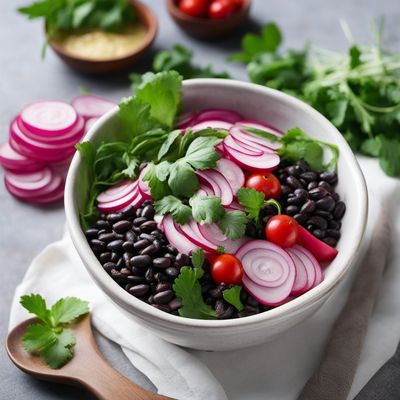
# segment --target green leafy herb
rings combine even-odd
[[[235,307],[239,312],[243,310],[244,306],[241,301],[240,296],[240,292],[241,294],[242,287],[238,285],[237,285],[223,291],[223,297],[225,301],[226,301]]]
[[[184,204],[183,204],[181,200],[171,195],[162,198],[154,203],[154,206],[158,214],[163,215],[167,214],[171,214],[172,218],[179,224],[184,224],[188,223],[192,215],[192,211],[190,207]]]
[[[215,148],[221,141],[221,139],[216,137],[198,137],[190,144],[185,155],[184,160],[194,168],[201,170],[215,167],[217,162],[220,157]]]
[[[157,53],[156,54],[153,61],[153,71],[158,72],[174,70],[178,72],[184,79],[203,78],[229,78],[229,74],[226,72],[214,72],[210,66],[204,67],[197,66],[192,63],[192,52],[188,49],[181,45],[177,44],[170,50],[164,50]],[[134,73],[129,76],[132,82],[132,88],[135,90],[141,83],[142,79],[139,74]]]
[[[187,162],[182,159],[176,162],[171,166],[169,179],[168,184],[173,194],[178,197],[190,197],[196,192],[199,187],[199,183],[194,170]]]
[[[277,151],[280,156],[285,159],[293,162],[302,159],[308,162],[311,168],[318,171],[327,170],[332,170],[336,168],[337,161],[339,154],[337,146],[326,142],[320,141],[308,135],[299,128],[294,128],[287,131],[280,140],[282,146]],[[326,164],[324,164],[324,149],[327,148],[331,151],[331,160]]]
[[[181,299],[182,305],[178,312],[180,316],[188,318],[205,319],[215,319],[217,318],[215,310],[204,302],[202,295],[199,279],[203,276],[204,272],[201,268],[182,267],[179,275],[175,280],[173,287],[177,297]]]
[[[198,249],[193,252],[191,256],[192,260],[193,267],[196,268],[203,268],[204,263],[205,259],[205,255],[203,250],[202,249]]]
[[[226,252],[226,251],[224,246],[218,246],[217,249],[217,253],[220,254],[225,254]]]
[[[59,368],[66,364],[73,356],[73,347],[76,342],[73,332],[64,326],[73,322],[78,318],[88,313],[89,309],[88,302],[79,299],[74,297],[67,297],[59,300],[48,310],[45,300],[38,294],[23,295],[20,300],[20,304],[31,313],[36,315],[41,322],[29,325],[25,333],[22,338],[23,345],[26,351],[39,354],[51,368]]]
[[[347,25],[342,24],[351,44],[347,52],[342,54],[308,45],[299,51],[291,50],[280,52],[281,35],[276,24],[269,24],[264,28],[259,36],[248,34],[242,40],[243,53],[233,55],[230,59],[247,64],[248,76],[252,82],[282,90],[294,95],[307,102],[322,113],[338,128],[354,150],[379,158],[380,165],[388,175],[399,176],[398,140],[396,132],[400,131],[400,56],[382,48],[382,35],[383,25],[382,20],[378,26],[374,25],[375,43],[363,46],[354,43]],[[316,143],[303,142],[289,145],[286,154],[290,157],[295,153],[308,154],[313,164],[321,167],[321,150]],[[333,165],[335,156],[333,155],[329,169]]]
[[[169,174],[169,163],[166,162],[156,165],[152,163],[148,164],[142,179],[148,182],[151,192],[152,197],[156,200],[159,200],[166,196],[170,195],[171,191],[168,185],[167,178]]]
[[[210,224],[214,222],[219,221],[225,214],[225,210],[221,203],[220,197],[214,196],[206,196],[201,195],[190,198],[190,204],[192,207],[192,211],[193,217],[197,222]]]
[[[246,225],[248,221],[246,216],[244,212],[237,210],[233,211],[226,211],[222,218],[218,221],[218,225],[223,233],[230,239],[235,240],[239,239],[245,235]]]
[[[256,191],[255,189],[249,188],[240,188],[237,193],[237,197],[241,205],[245,207],[245,211],[248,217],[253,220],[258,224],[259,222],[259,217],[261,209],[264,207],[264,200],[265,196],[264,193]]]

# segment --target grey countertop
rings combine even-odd
[[[256,29],[267,21],[274,20],[283,28],[286,47],[300,48],[307,39],[318,45],[336,50],[344,50],[348,44],[340,28],[339,18],[347,19],[357,42],[366,43],[370,38],[369,30],[371,18],[385,15],[385,38],[387,45],[400,52],[400,9],[399,0],[285,0],[254,0],[251,12],[252,19],[248,26],[229,38],[208,43],[194,40],[179,31],[167,14],[163,0],[142,0],[153,9],[159,18],[160,30],[152,52],[171,47],[176,42],[182,43],[193,49],[196,61],[202,64],[212,63],[216,69],[227,69],[236,79],[246,79],[246,73],[241,65],[226,64],[225,57],[239,48],[240,38],[245,31]],[[87,88],[92,92],[116,100],[129,94],[127,73],[109,77],[96,78],[79,74],[69,69],[49,50],[45,62],[40,59],[40,52],[43,41],[43,25],[39,22],[29,22],[15,11],[18,6],[25,5],[28,1],[0,0],[0,14],[2,18],[0,29],[0,143],[8,138],[8,126],[12,118],[29,102],[45,98],[69,101],[77,94],[80,86]],[[0,266],[1,270],[0,337],[5,338],[7,332],[9,309],[15,288],[21,280],[33,257],[47,245],[61,237],[65,220],[62,205],[37,208],[17,201],[6,192],[4,186],[0,184]],[[90,395],[78,389],[38,381],[22,373],[11,364],[2,345],[0,351],[0,399],[92,399]],[[130,378],[148,388],[154,387],[147,379],[130,365],[117,347],[97,335],[100,348],[113,365]],[[151,53],[135,70],[141,73],[150,67]]]

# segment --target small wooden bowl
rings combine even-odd
[[[150,9],[141,3],[135,0],[130,0],[131,5],[135,10],[137,18],[147,27],[147,33],[140,47],[136,47],[132,52],[125,56],[108,60],[93,60],[77,56],[67,51],[54,40],[50,40],[50,45],[57,55],[68,65],[72,68],[81,72],[92,74],[104,74],[111,73],[127,69],[134,64],[148,51],[154,40],[157,34],[158,26],[158,22],[156,17]]]
[[[220,37],[228,34],[232,32],[247,20],[251,3],[251,0],[245,0],[242,8],[236,11],[236,12],[224,19],[219,20],[215,20],[204,18],[193,17],[186,14],[181,11],[178,6],[178,0],[167,0],[167,6],[169,14],[180,28],[188,34],[194,37],[202,39],[210,39]]]

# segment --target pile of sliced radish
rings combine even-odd
[[[244,269],[244,275],[242,281],[244,287],[256,300],[263,304],[271,306],[275,306],[285,303],[290,296],[302,294],[318,284],[323,280],[323,276],[321,268],[318,262],[312,254],[301,246],[297,245],[285,250],[274,244],[264,240],[252,240],[243,245],[235,254],[242,264]]]
[[[10,124],[10,135],[8,141],[0,145],[0,164],[6,169],[5,178],[5,186],[11,194],[25,201],[37,204],[49,203],[60,199],[63,195],[64,181],[69,164],[75,151],[75,146],[82,138],[84,134],[101,115],[116,104],[95,96],[80,96],[73,100],[72,105],[57,101],[42,101],[31,104],[24,108],[21,112]],[[39,178],[34,172],[42,174],[44,178]]]

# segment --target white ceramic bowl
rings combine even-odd
[[[338,169],[339,182],[337,190],[346,204],[347,210],[343,219],[342,236],[338,244],[339,255],[324,271],[325,278],[322,283],[308,292],[283,305],[263,313],[243,318],[217,321],[189,319],[165,313],[137,299],[118,286],[103,269],[90,248],[80,226],[78,209],[87,200],[87,175],[79,153],[74,156],[67,178],[65,193],[65,207],[68,226],[74,244],[83,262],[93,279],[102,291],[131,318],[166,340],[187,347],[208,350],[225,350],[241,348],[266,342],[286,330],[310,316],[325,302],[352,267],[359,250],[365,227],[367,215],[367,193],[364,179],[355,157],[346,142],[337,130],[326,118],[309,106],[297,99],[280,92],[257,85],[238,81],[211,79],[198,79],[183,82],[183,98],[184,111],[218,107],[231,109],[240,113],[246,118],[263,121],[282,130],[298,126],[311,135],[329,142],[337,144],[340,150]],[[85,139],[98,143],[102,140],[111,140],[118,131],[117,107],[101,118],[90,130]]]

